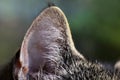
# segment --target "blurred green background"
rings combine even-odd
[[[120,4],[120,0],[50,0],[53,2],[63,10],[67,17],[72,31],[74,41],[77,49],[84,55],[88,58],[95,59],[107,62],[114,62],[120,59]],[[15,52],[21,45],[24,36],[27,30],[35,18],[40,12],[40,11],[46,7],[49,0],[0,0],[0,65],[7,63],[15,54]]]

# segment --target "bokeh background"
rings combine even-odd
[[[120,59],[120,0],[51,0],[53,2],[63,10],[67,17],[72,31],[74,41],[77,49],[84,55],[88,58],[92,59],[96,59],[101,61],[113,63],[118,60]],[[16,51],[21,45],[24,36],[27,30],[31,24],[32,22],[40,12],[41,10],[45,8],[50,0],[4,0],[0,0],[0,65],[2,65],[8,62],[12,58]]]

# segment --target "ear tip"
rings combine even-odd
[[[42,12],[46,11],[50,11],[49,10],[55,11],[54,10],[59,12],[59,13],[63,12],[62,13],[64,12],[58,7],[54,5],[51,5]]]
[[[62,11],[59,7],[55,6],[51,6],[50,8],[55,10]]]
[[[48,17],[52,17],[52,16],[57,19],[59,19],[62,20],[60,19],[65,20],[65,24],[67,22],[68,24],[67,19],[63,11],[61,11],[63,10],[56,6],[51,6],[47,8],[43,11],[43,15],[45,12],[45,16],[46,14],[50,16]]]

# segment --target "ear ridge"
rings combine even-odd
[[[83,59],[85,59],[82,54],[79,53],[75,47],[72,37],[69,25],[68,21],[65,15],[61,9],[57,7],[53,7],[59,10],[61,14],[62,15],[63,15],[65,23],[66,23],[66,32],[65,30],[67,37],[67,41],[71,49],[72,53],[75,53],[72,55],[76,55]]]

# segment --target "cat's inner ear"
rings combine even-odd
[[[31,26],[28,30],[26,34],[22,43],[20,54],[20,61],[22,65],[22,68],[26,69],[24,70],[28,69],[27,72],[37,72],[41,69],[44,70],[49,73],[54,73],[54,70],[56,66],[57,62],[58,61],[60,60],[60,56],[62,51],[60,51],[65,49],[63,48],[70,47],[71,51],[75,52],[73,53],[79,55],[76,50],[75,51],[74,45],[72,41],[71,34],[70,32],[68,23],[66,18],[64,14],[58,7],[52,6],[47,8],[33,21],[33,22]]]

